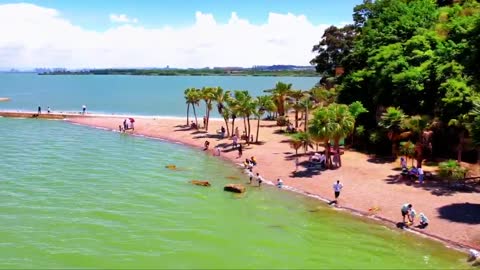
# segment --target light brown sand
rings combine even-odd
[[[426,214],[430,221],[430,226],[426,229],[421,231],[432,236],[475,248],[480,248],[480,224],[471,224],[451,221],[440,216],[439,208],[453,204],[462,204],[467,203],[480,205],[480,193],[456,193],[443,195],[433,194],[438,192],[435,187],[412,185],[408,185],[403,182],[397,183],[392,183],[388,180],[396,177],[400,173],[394,170],[398,163],[377,163],[368,161],[369,157],[363,154],[347,150],[342,157],[343,166],[339,169],[324,171],[317,175],[310,176],[304,175],[305,167],[299,167],[299,175],[294,177],[295,164],[291,154],[295,153],[285,141],[287,136],[273,133],[280,128],[274,126],[274,122],[262,121],[259,139],[265,144],[245,146],[242,158],[237,158],[238,151],[230,151],[222,152],[222,156],[236,163],[240,163],[248,157],[255,156],[259,164],[255,167],[254,172],[258,172],[266,179],[274,181],[279,177],[283,179],[285,185],[290,186],[309,194],[314,194],[327,199],[333,199],[332,183],[336,180],[340,180],[344,186],[339,201],[339,206],[353,209],[366,213],[373,207],[381,208],[376,215],[382,219],[398,222],[402,220],[400,212],[401,205],[407,202],[412,203],[418,214],[422,212]],[[202,132],[196,132],[185,127],[186,119],[156,119],[136,118],[134,133],[181,142],[195,147],[202,148],[207,134]],[[69,117],[70,121],[86,125],[113,129],[117,130],[123,119],[114,117]],[[208,138],[211,148],[221,144],[231,144],[231,139]],[[224,122],[211,120],[209,134],[214,136]],[[243,130],[243,122],[238,121],[239,127],[241,133]],[[306,161],[309,157],[301,156],[300,162]],[[255,132],[256,120],[252,124],[252,131]],[[303,154],[303,149],[298,151]]]

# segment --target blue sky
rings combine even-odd
[[[28,1],[0,0],[0,24],[9,27],[0,27],[0,68],[62,67],[73,68],[147,67],[165,67],[243,66],[284,64],[307,65],[314,55],[311,51],[313,45],[318,43],[325,29],[331,25],[342,25],[352,21],[351,15],[354,6],[362,0],[300,0],[296,1],[274,0],[259,1],[249,0],[139,0],[135,1],[117,0],[34,0]]]
[[[362,0],[339,0],[335,1],[325,0],[301,0],[295,1],[275,0],[258,1],[250,0],[136,0],[54,0],[12,1],[0,0],[0,3],[18,3],[25,2],[56,9],[73,23],[91,30],[104,30],[112,26],[107,16],[112,13],[119,14],[126,14],[130,17],[137,18],[143,27],[160,27],[165,25],[176,26],[183,26],[193,24],[195,20],[194,15],[196,11],[213,14],[218,22],[223,23],[228,22],[231,12],[235,11],[241,17],[246,19],[255,24],[260,24],[266,22],[269,12],[303,14],[314,24],[338,24],[351,21],[352,8]]]

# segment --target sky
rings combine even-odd
[[[0,68],[16,68],[20,69],[40,67],[92,68],[145,67],[189,67],[242,66],[285,64],[308,65],[314,55],[311,51],[312,46],[319,41],[325,28],[331,25],[340,26],[351,22],[352,8],[362,0],[295,0],[236,0],[138,0],[134,1],[120,0],[32,0],[27,2],[0,0]]]

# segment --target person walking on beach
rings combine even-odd
[[[412,208],[413,207],[412,204],[406,203],[401,207],[401,212],[403,220],[403,223],[405,223],[405,218],[408,214],[409,216],[410,211]]]
[[[203,117],[203,122],[204,128],[206,128],[207,120],[206,116]]]
[[[47,113],[50,114],[51,110],[49,106],[47,109]]]
[[[334,183],[333,188],[334,190],[335,202],[337,202],[339,196],[342,188],[343,188],[343,186],[338,179],[336,183]]]
[[[423,184],[424,176],[424,172],[422,168],[420,166],[417,170],[418,174],[419,184]]]
[[[283,186],[283,180],[279,178],[277,180],[277,186],[278,188],[282,188]]]
[[[233,135],[232,140],[233,141],[232,145],[232,149],[235,149],[237,147],[238,143],[238,137],[235,135]]]
[[[249,178],[249,184],[252,184],[252,182],[254,175],[252,171],[252,169],[247,169],[247,173]]]
[[[41,106],[38,106],[38,114],[41,114]]]
[[[262,175],[261,177],[259,173],[256,174],[256,179],[258,183],[259,188],[260,187],[263,181]]]
[[[242,156],[243,151],[242,144],[239,144],[238,149],[238,158],[241,158]]]
[[[82,105],[82,114],[85,114],[86,112],[86,105]]]

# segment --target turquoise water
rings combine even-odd
[[[145,115],[186,116],[186,107],[183,95],[185,89],[191,87],[220,86],[226,90],[249,90],[251,94],[255,96],[264,94],[263,90],[273,88],[278,81],[292,83],[294,88],[308,90],[318,82],[319,78],[309,77],[259,77],[213,76],[102,76],[95,75],[49,76],[41,76],[33,74],[0,74],[0,97],[9,97],[13,100],[9,102],[0,103],[0,110],[13,109],[35,111],[40,105],[45,111],[49,105],[55,111],[80,111],[83,104],[87,105],[88,111],[100,113],[111,113]],[[218,116],[215,109],[212,116]]]
[[[466,267],[464,255],[431,241],[329,208],[322,202],[271,187],[250,187],[244,196],[223,192],[223,185],[230,182],[241,183],[247,181],[238,169],[199,151],[176,144],[73,125],[62,121],[0,119],[1,162],[0,168],[0,268],[233,268],[237,269],[252,268],[338,268],[455,269]],[[209,188],[194,186],[187,182],[192,179],[210,180],[214,186]],[[167,170],[165,165],[174,163],[179,167],[178,171]],[[229,176],[237,176],[239,180],[230,180]]]

